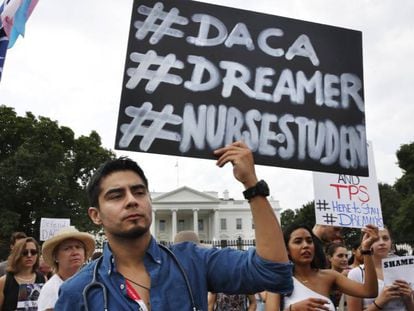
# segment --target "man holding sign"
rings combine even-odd
[[[173,245],[169,248],[159,245],[149,231],[152,221],[152,208],[147,178],[141,168],[133,160],[122,158],[110,161],[101,166],[95,173],[87,187],[91,206],[87,212],[94,223],[104,228],[108,241],[101,259],[91,263],[62,285],[60,295],[55,309],[61,311],[72,310],[97,310],[207,310],[207,292],[240,293],[252,293],[268,290],[288,295],[292,290],[292,266],[289,262],[280,226],[272,208],[267,199],[269,189],[264,181],[257,181],[252,153],[244,143],[236,142],[213,152],[217,158],[217,165],[221,167],[228,163],[232,163],[234,176],[245,188],[244,194],[250,205],[255,226],[256,240],[256,248],[245,251],[229,249],[216,249],[200,247],[190,241]]]

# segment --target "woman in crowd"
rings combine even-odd
[[[357,267],[365,262],[362,255],[361,254],[360,240],[358,240],[351,244],[351,250],[352,254],[350,258],[349,259],[348,263],[351,269]]]
[[[362,299],[360,298],[347,296],[348,311],[359,311],[363,310],[376,311],[384,309],[385,310],[407,310],[412,311],[414,310],[413,293],[409,284],[403,280],[397,280],[390,286],[384,286],[384,277],[382,266],[382,259],[388,257],[391,250],[392,244],[391,236],[388,229],[385,228],[379,231],[379,240],[374,243],[372,247],[373,257],[376,273],[378,277],[378,291],[379,295],[374,299]],[[367,278],[367,261],[365,255],[365,267],[362,266],[352,269],[347,276],[351,279],[361,283]]]
[[[329,244],[326,250],[326,254],[331,268],[332,269],[340,273],[342,273],[348,269],[348,251],[344,244],[340,243],[333,243]]]
[[[33,310],[37,310],[37,300],[41,286],[45,283],[46,279],[43,274],[37,271],[39,264],[39,246],[36,240],[30,236],[19,240],[13,248],[7,262],[6,274],[0,278],[0,310],[5,311],[9,311],[19,309],[24,310],[28,309]]]
[[[330,243],[326,249],[327,258],[330,264],[331,269],[336,271],[345,275],[349,272],[348,259],[348,251],[343,243]],[[345,295],[337,288],[332,290],[330,294],[330,298],[338,310],[345,310]]]
[[[62,283],[67,279],[75,274],[82,266],[85,262],[93,253],[95,249],[95,241],[93,236],[87,233],[79,232],[75,227],[69,227],[61,230],[43,244],[42,251],[45,262],[54,269],[55,273],[49,281],[44,286],[41,291],[38,303],[38,311],[53,310],[58,297],[58,291]]]
[[[294,290],[291,295],[282,297],[278,294],[268,292],[266,302],[266,311],[273,311],[286,310],[290,311],[307,310],[335,310],[333,303],[328,297],[331,290],[336,287],[344,293],[362,297],[373,297],[377,295],[377,280],[373,263],[370,257],[366,259],[366,281],[362,284],[351,280],[339,273],[331,269],[321,269],[315,257],[315,250],[314,237],[312,231],[304,225],[296,225],[288,228],[284,233],[285,242],[290,259],[294,264]],[[378,229],[370,225],[362,229],[364,233],[362,244],[364,250],[369,250],[374,241],[378,239]]]

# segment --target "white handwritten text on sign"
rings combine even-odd
[[[256,161],[261,164],[334,172],[349,172],[367,175],[367,165],[363,94],[361,36],[359,32],[251,12],[221,7],[190,1],[135,1],[128,48],[116,142],[116,148],[120,149],[213,158],[211,150],[242,138],[256,154]]]

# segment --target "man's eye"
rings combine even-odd
[[[113,200],[121,198],[121,195],[119,194],[114,194],[110,196],[109,199]]]

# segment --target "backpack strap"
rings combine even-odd
[[[361,272],[361,278],[363,284],[364,281],[364,269],[361,265],[359,266],[358,266]]]

